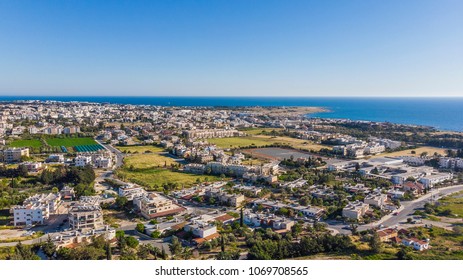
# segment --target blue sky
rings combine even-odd
[[[0,95],[109,95],[288,96],[463,96],[463,1],[455,0],[361,0],[332,0],[276,1],[272,0],[128,1],[68,0],[52,1],[0,0]]]

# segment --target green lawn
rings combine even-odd
[[[46,139],[46,142],[51,146],[60,146],[71,147],[83,145],[94,145],[98,143],[92,138],[90,137],[85,137],[83,138],[54,138]]]
[[[447,216],[452,217],[458,216],[459,217],[463,217],[463,192],[458,192],[460,193],[453,194],[453,195],[442,198],[437,202],[439,202],[438,211],[442,213],[443,211],[450,210],[450,215]]]
[[[125,157],[123,167],[117,171],[117,174],[121,179],[130,181],[150,188],[159,187],[165,184],[176,183],[180,186],[189,187],[196,183],[198,177],[203,183],[206,179],[211,182],[219,180],[219,176],[198,175],[185,173],[172,170],[168,168],[164,168],[164,166],[170,167],[173,164],[177,165],[173,158],[164,155],[164,150],[160,148],[152,146],[133,146],[131,147],[118,147],[121,151],[126,152],[130,151],[132,154]],[[145,153],[146,151],[150,151],[150,153]]]
[[[32,139],[28,140],[13,140],[10,144],[11,147],[29,147],[38,148],[42,146],[42,144],[40,140],[35,139]]]

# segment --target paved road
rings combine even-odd
[[[357,230],[361,231],[371,229],[376,227],[382,224],[385,227],[392,227],[404,222],[408,218],[412,216],[415,211],[423,208],[426,202],[429,202],[433,199],[438,199],[442,197],[456,192],[463,191],[463,185],[456,185],[454,186],[446,187],[435,190],[415,200],[411,201],[405,201],[401,202],[402,206],[397,217],[392,214],[387,215],[379,221],[372,223],[364,225],[359,226]],[[350,230],[345,228],[347,225],[341,222],[337,221],[327,221],[328,227],[333,230],[342,234],[351,234]]]
[[[27,245],[31,245],[43,242],[46,242],[48,238],[48,234],[46,234],[39,238],[22,241],[20,242],[23,244]],[[6,243],[0,243],[0,247],[9,247],[16,246],[18,242],[10,242]],[[49,233],[50,237],[53,239],[54,237],[59,235],[61,233]]]
[[[412,216],[415,211],[424,208],[425,203],[438,199],[442,197],[456,192],[463,191],[463,185],[456,185],[435,190],[415,200],[411,201],[406,201],[402,202],[403,210],[401,210],[397,216],[389,215],[384,218],[378,222],[373,224],[367,225],[366,229],[382,224],[386,227],[390,227],[398,224],[403,221]],[[363,230],[363,226],[358,229]]]
[[[117,149],[115,148],[111,145],[105,144],[98,140],[95,141],[97,142],[108,150],[116,155],[116,162],[113,168],[114,169],[115,169],[123,165],[123,162],[124,154]]]

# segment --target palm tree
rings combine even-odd
[[[191,249],[192,248],[186,247],[185,248],[184,246],[183,251],[181,254],[183,259],[186,260],[190,259],[192,257],[193,253]]]

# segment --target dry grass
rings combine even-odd
[[[149,154],[141,154],[129,156],[124,159],[124,165],[128,167],[132,166],[137,169],[137,168],[141,168],[142,169],[160,167],[169,166],[172,164],[176,164],[175,160],[172,158],[156,153],[153,153]]]
[[[433,155],[436,151],[438,154],[445,155],[446,153],[446,149],[433,147],[426,146],[422,147],[400,151],[388,153],[379,154],[371,157],[375,158],[374,157],[395,156],[420,156],[422,152],[427,152],[429,156]],[[412,154],[412,151],[415,151],[415,154]]]
[[[145,153],[149,151],[151,153],[159,153],[164,152],[164,149],[156,146],[146,145],[148,146],[117,146],[116,148],[122,152],[125,153],[137,153],[141,154]]]
[[[288,145],[296,149],[313,150],[317,151],[323,148],[329,148],[328,146],[320,145],[307,140],[298,139],[287,137],[259,135],[255,135],[251,136],[241,137],[217,138],[208,139],[209,142],[218,146],[222,148],[240,148],[252,146],[263,146],[275,144]]]

